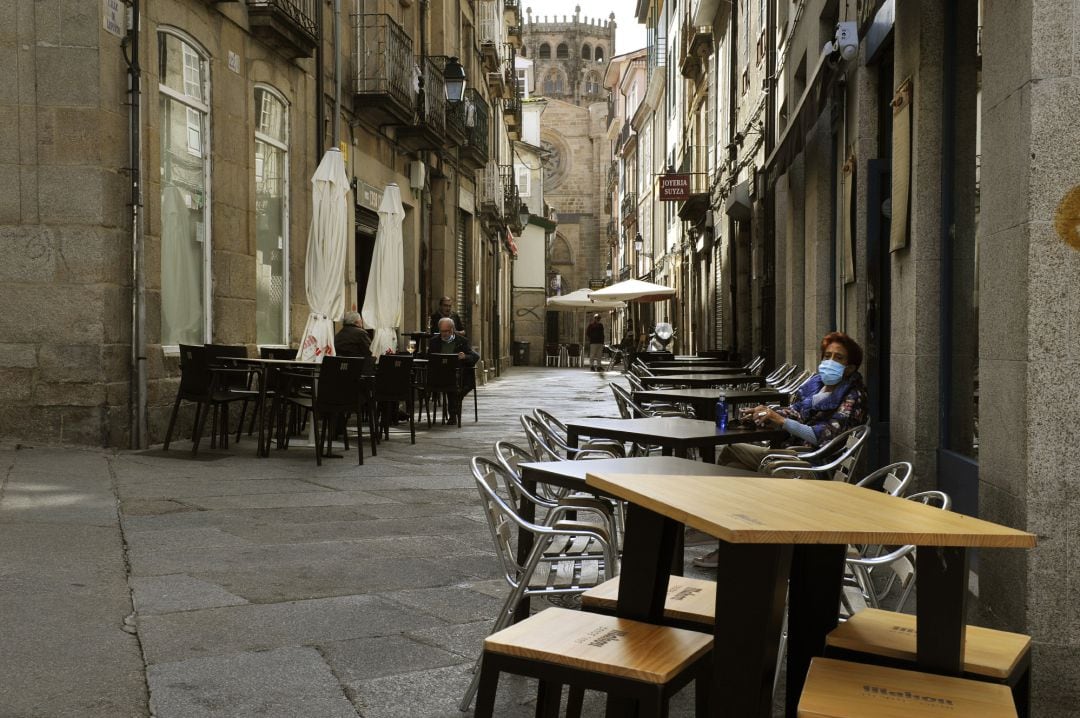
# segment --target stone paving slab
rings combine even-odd
[[[299,716],[317,716],[321,718],[357,718],[358,714],[329,667],[314,648],[290,647],[262,652],[249,652],[168,663],[150,666],[147,675],[156,716],[183,716],[187,718],[207,718],[226,715],[235,718],[295,718]]]
[[[227,591],[218,585],[187,575],[176,575],[156,576],[130,579],[135,607],[140,615],[160,614],[246,604],[248,601]]]

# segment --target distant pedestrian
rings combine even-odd
[[[605,336],[604,331],[604,327],[600,320],[600,314],[594,314],[592,322],[586,327],[586,336],[589,342],[589,349],[590,369],[593,371],[601,371],[601,359]]]

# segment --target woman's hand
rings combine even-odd
[[[778,428],[782,426],[786,417],[764,405],[760,405],[751,410],[751,415],[754,422],[757,426],[764,427],[770,425]]]

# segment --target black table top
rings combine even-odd
[[[732,374],[722,375],[703,373],[684,373],[668,375],[640,377],[641,383],[647,387],[660,385],[675,386],[714,386],[751,383],[761,383],[765,380],[761,375],[753,374]]]
[[[753,472],[743,469],[670,456],[648,456],[607,459],[562,461],[530,462],[519,464],[523,480],[549,484],[566,488],[605,495],[592,487],[588,487],[585,481],[587,473],[617,473],[659,475],[734,476],[761,476]]]
[[[709,365],[703,365],[691,364],[689,365],[682,365],[675,367],[658,367],[652,366],[648,369],[655,375],[694,373],[715,375],[732,374],[746,374],[746,367],[720,367]]]
[[[764,440],[785,436],[786,432],[773,429],[729,427],[723,432],[711,421],[674,417],[649,417],[634,419],[580,419],[567,422],[568,434],[612,438],[619,440],[673,446],[703,446]]]
[[[704,358],[693,358],[691,359],[662,360],[648,363],[648,367],[693,367],[704,366],[720,368],[740,368],[739,365],[727,361]]]
[[[642,399],[652,401],[685,402],[690,403],[708,401],[715,402],[722,394],[729,403],[747,403],[752,402],[763,403],[785,401],[789,395],[775,390],[757,390],[747,391],[729,390],[717,388],[674,388],[672,389],[654,389],[636,390],[632,392],[635,399]]]

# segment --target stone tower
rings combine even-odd
[[[579,5],[572,17],[538,18],[527,8],[523,37],[523,53],[533,62],[534,94],[548,99],[541,121],[541,159],[544,169],[544,198],[557,214],[558,228],[549,240],[545,260],[549,281],[549,294],[553,293],[551,280],[558,278],[563,293],[589,286],[597,288],[607,282],[608,252],[606,227],[611,219],[605,185],[611,152],[606,134],[608,103],[603,78],[615,48],[615,23],[613,14],[606,20],[582,18]],[[568,313],[553,313],[547,319],[546,342],[581,342],[581,316]],[[611,321],[605,315],[604,322],[610,331]]]
[[[535,94],[560,100],[583,107],[595,102],[606,101],[606,92],[603,87],[603,78],[609,61],[615,51],[615,37],[616,25],[613,13],[605,20],[581,16],[580,4],[572,17],[533,16],[531,7],[526,10],[523,53],[534,62]]]

